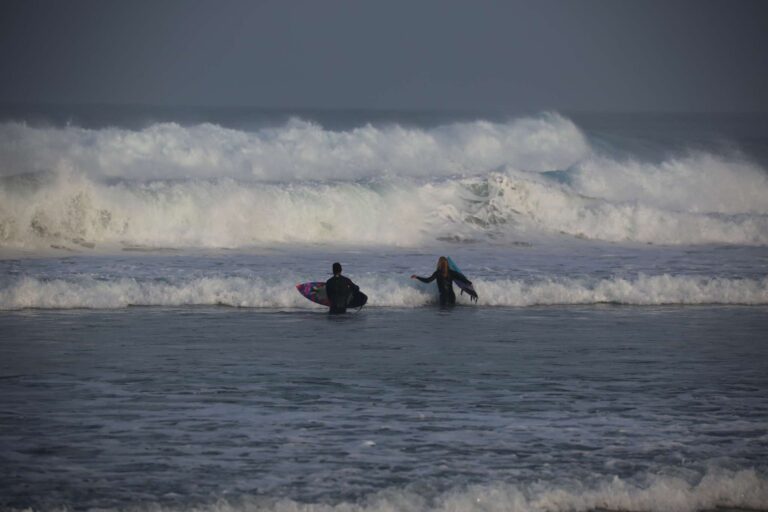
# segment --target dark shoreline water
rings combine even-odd
[[[221,498],[289,499],[301,503],[353,503],[389,489],[407,489],[427,500],[472,485],[517,485],[534,492],[536,482],[555,493],[576,481],[591,493],[616,476],[643,489],[651,477],[681,478],[693,485],[712,472],[754,471],[765,479],[768,450],[768,377],[767,310],[763,307],[671,307],[550,307],[527,308],[369,309],[343,318],[330,318],[321,311],[261,311],[227,308],[133,308],[118,310],[25,311],[0,313],[0,508],[122,508],[154,503],[180,507],[201,506]]]

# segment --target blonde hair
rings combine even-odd
[[[440,256],[437,263],[437,270],[445,277],[449,276],[448,275],[449,267],[448,259],[444,256]]]

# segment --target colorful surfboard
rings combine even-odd
[[[297,283],[296,287],[300,294],[311,301],[324,306],[329,307],[330,303],[327,296],[325,288],[326,282],[307,282],[298,284]],[[359,291],[351,294],[350,298],[347,305],[348,308],[360,308],[366,304],[368,297],[363,293]]]
[[[298,284],[297,283],[296,287],[300,294],[311,301],[324,306],[331,306],[327,296],[325,288],[326,282],[307,282]]]

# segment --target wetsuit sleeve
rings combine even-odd
[[[349,287],[352,292],[358,292],[359,290],[359,286],[358,286],[354,283],[349,278],[345,278],[347,283]]]
[[[418,276],[415,278],[424,283],[429,283],[433,281],[437,278],[437,271],[435,271],[430,277],[426,278]]]

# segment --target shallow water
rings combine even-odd
[[[1,413],[4,426],[0,435],[3,506],[47,509],[52,507],[201,506],[219,499],[287,498],[299,503],[355,503],[386,490],[405,501],[444,499],[446,493],[467,492],[474,485],[521,489],[535,500],[572,489],[584,499],[588,493],[601,492],[608,501],[622,491],[603,488],[616,478],[643,489],[655,478],[666,479],[666,486],[697,485],[703,476],[732,489],[746,479],[756,497],[724,494],[709,505],[765,506],[768,445],[768,355],[766,307],[589,307],[409,309],[370,309],[338,319],[319,311],[274,312],[220,308],[132,308],[114,311],[34,311],[2,313]],[[673,509],[673,490],[656,489],[659,510]],[[694,508],[703,489],[687,499]]]

